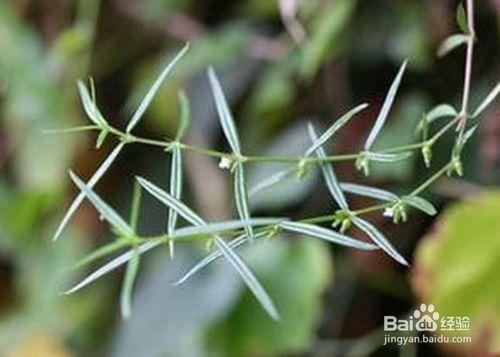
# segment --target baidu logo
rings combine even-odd
[[[434,305],[430,304],[429,305],[421,304],[419,308],[415,310],[411,316],[407,319],[398,319],[394,316],[384,316],[384,331],[434,331],[438,330],[438,325],[440,314],[435,309]]]
[[[421,304],[419,309],[416,309],[413,314],[414,319],[416,319],[415,326],[416,331],[436,331],[438,327],[437,321],[439,321],[439,313],[435,310],[434,305],[430,304],[429,305]]]

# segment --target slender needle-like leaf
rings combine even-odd
[[[500,92],[500,84],[499,82],[483,101],[474,112],[472,116],[474,118],[480,115],[498,95]]]
[[[125,240],[119,239],[103,246],[100,248],[90,253],[78,262],[75,266],[75,268],[79,268],[84,266],[95,261],[96,260],[113,253],[129,245],[129,243]]]
[[[260,182],[250,189],[249,195],[252,196],[262,191],[279,183],[288,178],[293,177],[295,172],[296,172],[296,168],[292,168],[284,170],[272,174]]]
[[[386,162],[388,163],[400,161],[405,159],[411,156],[412,154],[411,152],[393,153],[386,153],[368,152],[367,154],[370,159],[370,160],[378,162]]]
[[[464,133],[463,138],[463,142],[464,144],[470,139],[477,129],[477,125],[474,126],[470,128]]]
[[[186,237],[198,235],[214,234],[227,231],[238,230],[244,228],[248,224],[253,227],[258,226],[273,225],[278,224],[286,220],[286,218],[250,218],[247,222],[243,222],[240,220],[235,220],[220,222],[212,223],[208,223],[203,225],[197,226],[191,226],[185,227],[178,229],[173,232],[172,236],[176,238]]]
[[[331,127],[326,130],[318,139],[315,144],[312,145],[306,152],[306,156],[310,156],[317,148],[321,146],[327,141],[340,129],[352,118],[367,107],[369,105],[365,103],[354,108],[345,114],[333,123]]]
[[[215,236],[214,240],[215,244],[228,261],[235,269],[241,277],[265,310],[274,320],[279,320],[279,315],[273,302],[267,293],[252,272],[235,252],[230,247],[226,242],[219,237]]]
[[[369,151],[378,135],[382,129],[385,122],[387,118],[393,103],[401,81],[404,72],[408,61],[405,61],[400,68],[388,92],[382,107],[373,127],[368,137],[364,146],[366,151]]]
[[[109,133],[109,130],[106,128],[103,128],[97,138],[95,148],[97,149],[101,148],[101,147],[104,142],[106,138]]]
[[[70,171],[70,175],[72,180],[91,202],[101,215],[105,219],[116,229],[125,236],[134,236],[134,231],[118,214],[78,177],[77,175]]]
[[[243,164],[238,163],[235,169],[234,176],[234,183],[235,201],[238,213],[244,225],[245,231],[251,242],[253,239],[254,234],[250,220],[250,214],[248,202],[248,196],[247,192],[245,179],[244,174]]]
[[[127,133],[130,133],[136,125],[137,125],[159,89],[162,84],[167,77],[169,75],[176,64],[184,55],[187,51],[189,47],[189,43],[187,43],[181,50],[166,66],[157,78],[141,102],[128,124],[126,130]]]
[[[180,201],[182,190],[182,160],[181,151],[180,147],[176,145],[173,149],[171,158],[170,181],[170,189],[169,189],[171,196]],[[176,225],[178,216],[176,211],[170,208],[169,209],[168,214],[167,231],[168,235],[172,236],[175,230]],[[169,247],[170,257],[173,258],[174,254],[174,243],[172,239],[169,243]]]
[[[87,88],[80,79],[77,84],[80,96],[85,112],[90,120],[99,127],[103,127],[107,126],[107,123],[98,109],[96,103],[92,99],[89,93]]]
[[[130,216],[130,225],[135,232],[137,229],[138,222],[139,218],[140,207],[142,192],[142,187],[136,182],[135,181],[134,186],[133,196],[132,200]]]
[[[211,87],[217,110],[220,122],[224,133],[226,137],[233,152],[237,154],[241,154],[241,150],[237,132],[232,115],[223,92],[222,88],[213,68],[211,67],[208,71],[208,75]]]
[[[281,228],[288,231],[303,234],[335,243],[346,246],[363,250],[371,250],[378,249],[378,247],[372,244],[356,240],[344,235],[334,231],[318,226],[310,224],[298,222],[282,222],[280,225]]]
[[[278,314],[271,300],[251,271],[245,264],[220,237],[214,235],[214,241],[217,247],[236,270],[264,308],[270,315],[273,319],[278,319]],[[201,226],[206,225],[206,222],[189,208],[154,185],[143,178],[138,177],[137,179],[143,187],[165,204],[175,210],[183,217],[192,224]]]
[[[358,195],[377,199],[385,201],[393,202],[398,200],[398,196],[388,191],[368,186],[350,183],[341,183],[340,186],[343,191],[346,192]]]
[[[319,163],[328,188],[331,194],[336,202],[340,207],[344,209],[348,209],[348,205],[345,197],[340,187],[332,166],[331,164],[321,162]],[[313,125],[310,123],[308,123],[308,129],[309,135],[313,144],[317,157],[323,158],[327,156],[324,150],[321,145],[318,145],[318,140]]]
[[[126,143],[120,143],[110,154],[104,161],[97,170],[87,183],[87,186],[92,189],[108,169],[121,151]],[[72,216],[76,211],[84,199],[86,195],[81,191],[75,199],[74,199],[60,223],[53,238],[54,241],[58,239]]]
[[[137,177],[138,182],[151,194],[161,202],[170,208],[174,210],[185,219],[189,222],[195,225],[204,225],[205,223],[201,217],[200,217],[188,207],[181,202],[170,195],[161,189],[157,186],[145,179],[141,177]]]
[[[131,314],[131,305],[132,297],[134,282],[135,282],[139,266],[140,258],[140,254],[137,247],[133,250],[133,254],[127,265],[120,298],[120,302],[121,314],[123,319],[128,319]]]
[[[403,265],[407,266],[408,264],[404,257],[401,256],[393,246],[377,228],[367,221],[358,217],[353,217],[353,223],[363,231],[383,250],[390,256]]]
[[[204,258],[194,266],[181,278],[172,285],[178,286],[184,283],[192,277],[197,273],[217,259],[223,256],[220,250],[216,250]],[[246,235],[242,235],[228,242],[229,247],[234,250],[240,247],[249,241]],[[268,235],[268,232],[261,232],[254,235],[256,240],[260,238]]]
[[[181,113],[179,126],[176,134],[175,141],[179,141],[183,138],[189,127],[190,119],[190,107],[188,98],[183,90],[178,93]]]
[[[87,276],[79,283],[74,286],[68,290],[63,293],[65,294],[71,294],[79,290],[93,282],[111,271],[128,262],[134,256],[135,252],[135,248],[113,259],[103,266]],[[153,249],[162,243],[157,241],[155,242],[149,242],[139,245],[138,248],[139,254],[146,252]]]

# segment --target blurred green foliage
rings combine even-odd
[[[423,239],[416,253],[416,262],[413,274],[413,282],[417,292],[424,302],[433,304],[442,316],[470,317],[470,331],[452,331],[454,335],[472,335],[474,343],[469,353],[473,353],[474,349],[481,353],[494,355],[500,353],[500,284],[498,277],[500,259],[500,223],[498,219],[500,212],[500,193],[496,191],[488,191],[470,201],[453,205],[444,212],[436,229]]]

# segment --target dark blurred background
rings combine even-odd
[[[60,296],[61,290],[84,273],[70,269],[80,257],[114,238],[89,204],[84,203],[61,239],[53,244],[50,239],[68,204],[77,192],[66,175],[69,167],[87,179],[116,143],[109,137],[101,150],[94,150],[94,135],[83,134],[44,135],[41,129],[87,125],[76,90],[76,79],[95,78],[98,104],[109,123],[122,128],[161,68],[188,40],[192,47],[162,88],[136,131],[140,135],[162,139],[175,135],[179,113],[177,90],[186,89],[191,105],[191,127],[186,140],[193,145],[226,149],[205,73],[207,67],[214,64],[234,113],[245,152],[263,155],[300,155],[308,144],[305,126],[308,119],[324,129],[340,114],[366,100],[371,107],[339,133],[327,149],[332,153],[355,152],[363,143],[399,65],[407,58],[410,64],[389,120],[376,145],[383,148],[419,141],[414,129],[425,111],[440,103],[460,104],[463,76],[464,50],[458,50],[439,60],[435,54],[440,41],[458,30],[455,19],[456,0],[357,0],[107,0],[2,0],[0,10],[0,356],[237,356],[484,355],[500,351],[500,190],[500,106],[497,100],[483,115],[478,132],[465,153],[465,177],[442,179],[425,196],[439,207],[440,214],[433,218],[411,211],[408,223],[395,226],[379,215],[369,216],[411,262],[411,269],[403,269],[380,252],[366,253],[327,245],[311,239],[285,236],[244,250],[244,257],[276,301],[284,319],[278,324],[269,319],[223,261],[213,265],[179,289],[170,284],[207,252],[199,245],[179,246],[175,260],[170,262],[166,248],[144,256],[134,297],[133,316],[126,323],[119,318],[118,298],[123,271],[114,272],[73,296]],[[383,346],[383,315],[407,316],[420,302],[433,303],[443,315],[471,316],[472,345],[431,345]],[[95,188],[119,213],[127,213],[135,174],[167,187],[169,158],[162,150],[135,145],[128,147]],[[250,199],[254,214],[305,217],[331,213],[335,208],[319,175],[311,171],[303,181],[291,180]],[[185,163],[185,198],[189,204],[211,220],[232,217],[231,178],[209,157],[187,155]],[[474,58],[472,103],[475,107],[499,80],[500,1],[476,1],[477,45]],[[340,179],[384,187],[398,193],[408,192],[447,160],[454,138],[446,136],[435,149],[433,167],[427,170],[418,154],[403,163],[375,166],[373,175],[365,179],[348,163],[336,166]],[[166,210],[146,196],[139,229],[144,235],[161,233],[165,228]],[[281,167],[277,165],[250,165],[248,175],[250,187]],[[369,200],[353,198],[354,207],[370,204]]]

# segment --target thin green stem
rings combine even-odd
[[[267,162],[296,163],[301,162],[308,163],[327,162],[342,161],[355,160],[363,155],[360,152],[355,154],[345,154],[335,155],[324,157],[308,157],[310,156],[302,157],[283,157],[249,156],[245,156],[245,162]]]
[[[317,217],[307,218],[299,220],[299,222],[312,224],[321,223],[332,221],[335,219],[335,216],[331,214],[328,215],[318,216]]]
[[[241,156],[242,162],[257,163],[265,162],[268,163],[283,163],[296,164],[300,162],[307,164],[311,163],[328,162],[353,161],[365,155],[361,152],[334,155],[323,157],[301,156],[297,157],[263,156]],[[174,142],[151,139],[128,134],[111,126],[107,128],[107,130],[122,140],[131,143],[137,143],[159,147],[166,149],[170,148]],[[457,122],[459,118],[458,117],[447,124],[430,139],[422,142],[399,146],[393,148],[381,149],[379,153],[396,153],[420,149],[429,143],[433,144]],[[181,149],[189,152],[196,153],[217,158],[230,158],[234,156],[233,153],[219,151],[211,149],[189,145],[184,143],[178,143]],[[94,129],[96,127],[88,127]]]
[[[167,148],[171,147],[169,142],[143,138],[140,137],[130,136],[130,142],[140,143],[143,144],[160,147]]]
[[[210,156],[219,158],[230,157],[232,156],[232,154],[223,152],[221,152],[211,149],[193,146],[185,144],[180,144],[180,148],[189,151],[200,154],[202,154]]]
[[[408,151],[422,148],[424,146],[427,144],[427,140],[422,142],[405,145],[393,148],[383,149],[378,152],[385,153],[394,153]]]
[[[358,215],[364,214],[372,212],[381,210],[386,208],[392,205],[393,204],[389,202],[387,203],[379,204],[371,206],[364,208],[358,210],[352,211],[353,214]]]
[[[445,125],[431,138],[427,141],[431,144],[433,144],[451,128],[459,121],[460,121],[461,117],[460,115],[459,115]]]
[[[422,192],[423,191],[443,175],[452,167],[454,163],[450,161],[439,170],[430,177],[423,183],[413,190],[410,194],[411,196],[415,196]]]

